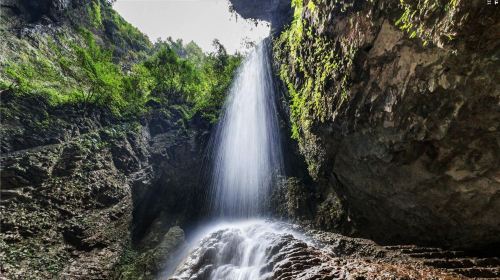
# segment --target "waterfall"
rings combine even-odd
[[[269,193],[273,179],[282,172],[282,158],[272,73],[269,61],[268,42],[263,40],[245,60],[236,77],[231,89],[213,139],[212,138],[214,156],[210,197],[211,207],[215,214],[224,217],[250,217],[258,215],[264,201]]]
[[[225,104],[224,110],[211,142],[213,152],[212,177],[210,188],[211,209],[219,223],[206,227],[184,252],[171,279],[246,280],[267,279],[272,270],[268,263],[276,252],[277,244],[285,244],[284,239],[290,238],[292,231],[269,221],[249,219],[260,215],[263,203],[268,199],[274,179],[283,172],[283,165],[272,73],[269,59],[268,42],[264,41],[247,57],[238,72]],[[221,222],[220,218],[231,219],[230,223]],[[244,219],[236,222],[235,218]]]

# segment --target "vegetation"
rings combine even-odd
[[[340,15],[353,11],[354,1],[296,0],[292,0],[291,4],[294,11],[292,23],[274,40],[274,54],[280,66],[279,73],[288,88],[292,131],[292,138],[297,139],[306,134],[311,124],[315,121],[323,122],[326,118],[334,116],[336,109],[343,104],[349,96],[350,73],[354,58],[359,47],[353,38],[340,38],[335,41],[327,36],[317,32],[319,25],[333,14]],[[453,29],[437,25],[437,22],[450,22],[459,5],[459,0],[399,0],[399,8],[402,13],[399,19],[395,23],[399,28],[407,33],[410,38],[420,38],[425,46],[431,41],[439,40],[446,43],[454,39]],[[334,94],[324,94],[329,90]],[[326,100],[329,95],[331,100]]]
[[[190,118],[197,114],[213,122],[217,120],[218,115],[236,69],[240,63],[241,57],[228,55],[225,49],[218,41],[213,42],[217,50],[207,55],[203,53],[201,49],[192,42],[185,48],[180,41],[176,42],[156,42],[156,53],[137,67],[146,74],[138,75],[139,79],[135,83],[142,79],[142,84],[150,86],[151,98],[164,106],[173,105],[185,105],[184,111],[186,117]]]
[[[434,22],[437,22],[439,18],[444,16],[451,17],[458,7],[458,0],[422,0],[416,1],[400,0],[400,7],[402,8],[403,12],[399,19],[395,23],[400,29],[408,34],[410,38],[420,38],[425,46],[433,39],[435,26]],[[445,34],[439,34],[445,36],[449,42],[455,37],[450,33]]]
[[[184,44],[180,41],[169,40],[152,45],[143,34],[120,17],[105,1],[93,0],[84,8],[88,19],[82,19],[76,25],[77,32],[64,32],[45,38],[48,42],[46,47],[34,48],[25,45],[19,46],[20,50],[6,60],[0,73],[0,89],[10,89],[20,95],[39,95],[47,98],[52,106],[70,103],[80,106],[85,110],[90,105],[107,107],[118,116],[132,116],[146,112],[151,108],[147,105],[157,103],[181,110],[186,119],[198,114],[212,122],[216,120],[235,71],[241,60],[240,55],[228,55],[224,47],[217,41],[213,42],[217,50],[209,54],[204,53],[195,43]],[[107,29],[102,28],[105,22]]]
[[[329,106],[324,94],[330,84],[335,83],[339,89],[341,102],[347,98],[347,91],[348,75],[340,75],[341,70],[351,65],[355,52],[355,48],[350,48],[341,55],[335,52],[334,42],[324,36],[315,34],[313,24],[302,16],[307,10],[312,17],[317,16],[320,11],[316,6],[324,4],[323,1],[310,0],[305,3],[301,0],[293,0],[294,16],[292,23],[274,42],[274,52],[277,59],[280,63],[280,76],[287,86],[290,96],[291,119],[292,129],[292,138],[299,139],[300,132],[307,130],[313,118],[324,122],[327,115]],[[310,47],[303,47],[306,43]],[[297,77],[302,77],[298,81]]]
[[[111,51],[102,48],[96,43],[93,33],[85,29],[79,31],[81,41],[70,40],[65,37],[59,37],[60,43],[51,40],[53,52],[52,57],[48,56],[46,52],[38,50],[34,55],[23,54],[18,61],[8,61],[4,69],[4,80],[3,85],[20,94],[39,94],[46,97],[54,106],[64,103],[68,103],[105,105],[118,112],[128,105],[122,96],[124,75],[119,67],[114,63]]]
[[[86,7],[87,11],[88,16],[89,14],[89,19],[92,25],[96,28],[100,27],[102,24],[102,15],[100,2],[98,0],[94,0]]]

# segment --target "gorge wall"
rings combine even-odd
[[[183,102],[165,106],[150,100],[147,113],[139,115],[120,115],[107,106],[89,104],[76,100],[72,102],[54,101],[41,92],[53,82],[62,89],[51,96],[63,96],[64,87],[72,82],[70,74],[81,69],[66,67],[62,58],[72,58],[71,65],[77,65],[78,61],[72,52],[73,41],[85,46],[81,28],[89,29],[100,46],[113,46],[114,64],[128,66],[152,52],[152,46],[146,37],[127,24],[103,1],[2,1],[0,57],[2,89],[0,88],[1,184],[0,279],[152,279],[166,267],[168,258],[184,241],[184,229],[195,222],[199,209],[185,206],[198,204],[199,183],[203,154],[209,134],[209,122],[198,116],[187,119]],[[7,74],[16,78],[13,83],[3,82]],[[21,73],[29,73],[30,79],[25,85]],[[87,81],[80,81],[78,86],[85,87]]]
[[[307,163],[308,171],[314,182],[308,186],[293,178],[287,181],[281,195],[282,215],[296,217],[316,226],[371,238],[382,243],[414,243],[475,249],[486,248],[493,252],[500,242],[500,224],[497,217],[500,212],[499,149],[499,69],[498,56],[500,15],[499,10],[483,1],[293,1],[294,18],[274,40],[277,72],[288,89],[286,100],[289,105],[291,133]],[[257,18],[264,17],[257,8],[250,12],[246,9],[242,15]],[[299,211],[309,207],[311,214],[305,216]],[[235,9],[243,1],[233,0]]]
[[[148,275],[152,277],[164,267],[167,255],[183,242],[184,235],[182,227],[193,220],[192,210],[182,205],[194,203],[198,179],[192,176],[193,170],[200,170],[198,158],[203,150],[195,130],[183,128],[174,122],[179,118],[156,113],[140,122],[115,120],[109,112],[97,110],[84,117],[82,112],[70,106],[53,111],[39,99],[19,99],[6,92],[2,92],[2,109],[4,114],[2,121],[2,234],[2,273],[12,279],[23,279],[28,274],[37,279],[50,279],[57,275],[71,279],[107,279],[117,276],[128,279],[137,279]]]

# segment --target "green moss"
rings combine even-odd
[[[101,9],[101,4],[99,0],[92,0],[88,6],[86,7],[90,22],[95,28],[102,26],[102,22],[103,22],[102,18]]]
[[[325,98],[325,91],[332,90],[332,86],[339,89],[341,102],[347,99],[349,78],[346,69],[352,65],[352,60],[355,54],[355,48],[349,48],[348,52],[341,55],[335,53],[335,46],[332,40],[322,35],[317,35],[315,31],[316,27],[307,20],[302,17],[306,10],[314,17],[321,11],[317,6],[323,3],[308,1],[306,5],[300,0],[296,0],[292,2],[294,9],[294,19],[291,25],[274,41],[274,50],[275,56],[280,65],[280,76],[287,86],[290,97],[291,120],[292,130],[292,138],[299,139],[299,135],[309,128],[312,120],[325,121],[329,111],[328,102]]]
[[[326,198],[318,206],[315,215],[316,224],[324,229],[333,230],[338,228],[346,218],[346,213],[341,201],[339,197],[336,193],[332,192],[332,193],[327,194]]]
[[[307,6],[308,10],[314,13],[317,7],[313,0],[309,0]]]
[[[20,93],[25,94],[33,92],[47,96],[49,100],[52,104],[57,104],[68,101],[72,98],[73,91],[71,90],[67,80],[65,80],[58,68],[57,62],[51,61],[47,57],[40,53],[36,53],[33,55],[21,54],[18,61],[10,61],[6,63],[3,74],[6,79],[2,82],[9,87],[14,89]]]
[[[435,25],[435,19],[445,17],[451,17],[458,6],[460,0],[421,0],[417,1],[401,0],[399,4],[403,12],[395,24],[411,38],[419,38],[425,47],[433,40]],[[441,34],[449,41],[453,40],[454,38],[453,34]]]
[[[156,279],[157,274],[166,268],[168,260],[184,241],[184,232],[178,227],[171,227],[162,237],[162,230],[154,234],[160,234],[160,243],[156,244],[150,244],[152,248],[133,248],[130,243],[126,247],[118,263],[115,267],[115,279]]]

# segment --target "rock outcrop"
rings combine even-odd
[[[255,0],[251,1],[241,0],[230,0],[231,4],[232,4],[231,8],[245,19],[249,19],[260,20],[265,21],[270,23],[274,31],[280,31],[284,26],[290,22],[292,14],[292,8],[291,10],[290,0]]]
[[[2,99],[2,116],[1,228],[1,273],[10,279],[24,279],[27,274],[36,279],[48,279],[56,277],[75,279],[101,279],[119,275],[128,279],[151,278],[165,267],[166,257],[183,243],[182,227],[193,221],[196,214],[192,208],[182,207],[194,203],[198,178],[192,174],[201,168],[199,159],[204,148],[204,137],[197,138],[200,134],[194,129],[186,129],[179,121],[180,114],[175,113],[169,116],[159,113],[154,113],[140,122],[119,120],[105,110],[88,111],[84,115],[80,109],[67,105],[55,111],[49,110],[43,99],[14,97],[10,92],[0,92]]]
[[[285,156],[291,176],[280,181],[271,199],[272,209],[277,216],[294,219],[304,225],[366,237],[385,244],[413,243],[448,247],[452,249],[408,246],[380,247],[369,241],[314,231],[308,232],[326,248],[326,252],[286,234],[270,236],[275,245],[266,272],[274,279],[299,279],[371,277],[395,274],[404,278],[435,278],[458,277],[455,272],[469,276],[496,277],[500,275],[498,258],[468,258],[464,249],[496,254],[500,243],[500,159],[499,64],[498,59],[500,16],[498,8],[479,1],[388,1],[327,1],[313,0],[295,1],[295,20],[291,23],[292,11],[289,0],[253,1],[231,0],[234,9],[244,17],[270,21],[276,34],[274,44],[275,66],[288,91],[281,114],[292,121],[282,124],[283,131],[291,130],[294,140],[282,139],[288,151],[300,150],[309,172],[303,175],[302,157],[291,153]],[[0,149],[2,154],[1,189],[0,278],[69,279],[151,279],[169,263],[167,258],[184,243],[184,234],[203,214],[203,195],[199,182],[203,153],[209,134],[209,125],[195,118],[188,122],[179,108],[158,108],[139,118],[118,117],[107,109],[85,108],[70,104],[55,106],[40,95],[15,95],[8,89],[1,91]],[[2,36],[0,62],[4,66],[9,55],[19,60],[26,56],[17,45],[36,57],[54,57],[58,55],[48,42],[60,36],[72,42],[78,42],[79,37],[70,26],[85,21],[98,35],[100,43],[113,45],[116,60],[136,60],[151,47],[144,35],[122,36],[119,23],[91,16],[102,13],[81,6],[88,0],[6,1],[2,2]],[[192,258],[193,263],[210,271],[214,253],[202,249]],[[420,259],[401,266],[397,263],[405,258]],[[427,264],[448,271],[429,269]]]
[[[68,8],[72,7],[73,3],[78,1],[66,0],[36,0],[38,1],[30,0],[4,0],[1,4],[2,13],[9,13],[13,15],[21,18],[25,21],[29,23],[36,23],[44,20],[57,21],[61,18],[63,14]]]
[[[465,248],[494,250],[500,242],[500,184],[499,109],[498,58],[500,15],[498,9],[480,1],[434,1],[432,5],[426,1],[322,1],[309,0],[296,5],[294,22],[275,41],[275,53],[280,75],[288,87],[293,137],[298,140],[301,152],[305,157],[310,174],[318,185],[320,194],[331,193],[343,204],[317,202],[317,209],[330,208],[333,213],[336,207],[347,211],[340,223],[346,224],[358,234],[383,242],[408,242]]]
[[[175,99],[168,89],[156,90],[155,94],[169,96],[168,100],[145,100],[129,103],[131,110],[110,106],[111,97],[102,102],[91,101],[90,96],[109,96],[114,90],[109,85],[117,82],[121,73],[131,71],[132,66],[145,59],[154,49],[147,37],[120,17],[106,0],[46,0],[42,1],[2,1],[0,20],[0,99],[1,202],[0,239],[0,278],[17,279],[152,279],[165,268],[169,257],[184,241],[184,230],[195,223],[203,210],[190,205],[201,205],[200,175],[203,155],[209,135],[210,124],[207,118],[198,115],[188,116],[185,112],[193,105],[181,98]],[[119,82],[117,99],[131,99],[132,91]],[[89,89],[97,84],[105,87],[98,94]],[[113,71],[115,64],[123,71]]]

